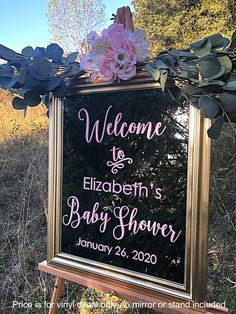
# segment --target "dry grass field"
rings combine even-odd
[[[15,313],[34,313],[39,314],[47,313],[47,309],[44,305],[49,301],[54,282],[52,277],[37,271],[37,264],[46,259],[47,195],[48,139],[48,120],[46,116],[46,110],[43,106],[30,109],[25,120],[21,112],[13,110],[11,106],[12,97],[9,93],[0,91],[0,284],[0,313],[4,314]],[[211,196],[209,234],[209,248],[208,301],[226,302],[231,314],[236,312],[236,302],[235,298],[236,286],[235,227],[236,215],[236,137],[232,135],[231,128],[227,126],[220,140],[213,142],[212,155],[211,188]],[[84,300],[91,301],[107,300],[108,296],[74,284],[68,283],[61,301],[68,302]],[[95,309],[97,310],[80,309],[77,313],[87,314],[92,313],[151,313],[146,310],[131,310],[115,312],[111,310]],[[26,303],[27,309],[13,307],[14,301]],[[72,313],[73,311],[65,309],[58,313]]]

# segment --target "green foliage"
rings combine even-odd
[[[75,52],[63,58],[63,50],[58,44],[52,43],[47,48],[37,47],[34,49],[28,46],[22,50],[22,54],[16,52],[0,44],[0,59],[6,60],[6,63],[0,65],[0,87],[6,90],[10,90],[19,94],[20,95],[14,98],[12,104],[14,109],[26,111],[28,106],[33,107],[39,105],[42,99],[45,99],[50,92],[56,97],[63,98],[66,94],[66,83],[71,77],[78,76],[84,73],[80,68],[79,64],[75,61],[77,57],[78,53]]]
[[[215,0],[211,1],[207,0],[192,0],[188,1],[182,0],[164,0],[160,1],[152,0],[133,0],[135,11],[134,15],[135,19],[134,23],[136,27],[145,29],[148,38],[151,42],[151,47],[155,54],[163,50],[171,47],[176,48],[182,48],[187,46],[192,42],[196,41],[206,36],[219,32],[227,36],[234,30],[236,25],[234,16],[235,8],[235,2],[232,0]],[[234,44],[236,46],[236,38]]]
[[[169,49],[159,54],[151,62],[146,65],[146,70],[152,75],[155,80],[159,80],[163,90],[167,78],[163,79],[163,74],[173,79],[182,91],[183,96],[189,100],[189,102],[202,111],[206,118],[212,118],[216,119],[211,127],[208,131],[208,136],[213,139],[217,139],[220,135],[225,121],[232,122],[236,121],[235,113],[236,111],[236,51],[234,44],[236,32],[232,34],[231,42],[219,34],[209,36],[191,45],[189,49],[178,50],[176,49]]]

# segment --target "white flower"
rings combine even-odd
[[[116,54],[114,56],[115,61],[120,65],[125,65],[129,60],[129,54],[122,48],[120,48]]]
[[[133,32],[133,33],[128,29],[125,30],[127,36],[133,43],[135,47],[136,51],[137,61],[142,62],[146,59],[151,51],[148,49],[149,45],[149,41],[146,39],[145,38],[145,33],[142,29],[138,29]]]
[[[96,39],[93,43],[92,48],[92,54],[95,58],[103,55],[107,53],[106,52],[109,46],[109,42],[108,39],[104,38],[98,38],[100,39]]]
[[[94,40],[98,39],[99,37],[99,36],[96,32],[92,31],[87,35],[87,42],[91,47],[93,44]]]
[[[92,56],[91,53],[86,54],[84,57],[83,56],[80,62],[80,66],[84,71],[88,72],[92,72],[97,70],[98,69],[97,65],[94,61]]]

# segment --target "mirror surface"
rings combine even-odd
[[[184,284],[186,209],[188,146],[188,106],[173,100],[169,93],[163,94],[160,89],[123,92],[94,94],[66,98],[64,106],[63,155],[63,165],[61,235],[61,252],[95,261],[127,270]]]

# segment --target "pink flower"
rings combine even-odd
[[[87,42],[91,47],[93,43],[93,42],[99,38],[99,36],[96,32],[92,31],[87,35]]]
[[[92,55],[93,54],[89,53],[87,54],[83,57],[82,58],[80,61],[80,65],[81,69],[82,69],[86,72],[92,72],[97,70],[97,66],[93,59]]]
[[[124,80],[128,80],[135,76],[136,74],[136,57],[131,55],[127,63],[123,66],[118,69],[117,75],[120,79]]]
[[[128,72],[126,68],[120,69],[117,75],[120,79],[124,80],[128,80],[135,76],[136,74],[136,66],[134,65]]]
[[[142,29],[138,29],[133,32],[133,33],[128,29],[126,29],[125,32],[127,37],[129,41],[131,41],[135,49],[137,58],[137,61],[143,62],[147,58],[151,51],[147,48],[149,48],[149,42],[146,38],[145,40],[145,33]]]
[[[108,29],[103,30],[101,34],[101,37],[109,38],[109,39],[115,34],[120,33],[124,33],[124,28],[123,24],[121,24],[113,23],[115,24],[111,24],[108,28]]]
[[[99,66],[99,74],[103,79],[104,81],[109,82],[114,82],[117,77],[117,65],[112,55],[105,55],[101,60]]]
[[[87,40],[91,47],[91,52],[81,59],[81,68],[91,73],[91,80],[99,81],[99,78],[107,82],[112,82],[117,79],[127,80],[136,75],[136,65],[137,61],[145,61],[145,60],[149,53],[148,47],[149,43],[145,38],[145,33],[141,30],[137,30],[133,33],[128,29],[124,29],[123,24],[117,24],[115,23],[108,27],[108,29],[103,30],[100,36],[95,32],[91,32],[87,37]]]

